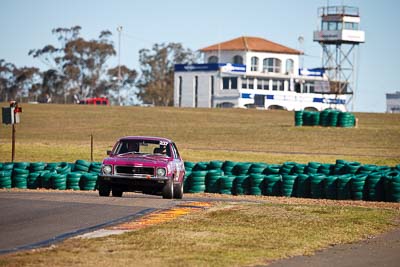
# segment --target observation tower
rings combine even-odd
[[[333,6],[319,7],[318,14],[320,20],[319,29],[315,31],[313,40],[321,45],[323,50],[322,59],[322,65],[328,78],[330,91],[329,93],[338,95],[349,94],[349,101],[346,103],[351,103],[351,109],[354,110],[354,97],[357,86],[357,65],[358,45],[365,42],[365,35],[364,31],[360,30],[360,16],[358,7],[343,6]]]

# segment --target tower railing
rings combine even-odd
[[[335,15],[350,16],[359,16],[359,9],[358,7],[344,6],[329,6],[327,7],[320,7],[318,10],[318,15],[321,16]]]

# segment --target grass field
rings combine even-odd
[[[293,112],[233,109],[193,109],[92,106],[74,105],[36,105],[22,104],[23,112],[21,116],[21,123],[17,126],[16,161],[43,161],[47,162],[62,161],[72,162],[78,159],[90,159],[90,134],[94,135],[94,161],[101,161],[105,155],[105,151],[111,148],[117,138],[127,135],[146,135],[168,137],[176,142],[184,159],[191,161],[227,160],[242,161],[259,161],[271,163],[281,163],[287,161],[305,162],[314,161],[332,163],[338,158],[354,161],[383,165],[400,164],[400,114],[378,114],[356,113],[359,123],[359,128],[294,127]],[[1,125],[0,130],[0,162],[11,161],[11,126]]]
[[[378,234],[394,226],[393,219],[399,216],[399,210],[356,207],[332,206],[329,202],[321,205],[253,203],[220,203],[208,210],[187,215],[171,221],[121,235],[92,239],[70,239],[52,248],[0,257],[0,265],[7,266],[244,266],[264,264],[273,260],[296,255],[310,255],[316,250],[330,245],[351,242]]]
[[[236,161],[255,161],[271,163],[282,163],[286,161],[294,161],[304,163],[312,161],[331,163],[340,158],[350,161],[358,161],[364,164],[393,165],[400,164],[400,114],[355,114],[359,120],[359,127],[350,129],[313,127],[294,127],[293,112],[232,109],[197,109],[114,107],[67,105],[33,105],[24,104],[20,123],[17,127],[16,161],[72,162],[78,159],[90,160],[90,134],[94,135],[94,161],[101,161],[118,137],[129,135],[147,135],[171,138],[176,142],[184,159],[190,161],[231,160]],[[272,260],[295,255],[307,254],[330,245],[356,241],[398,226],[400,203],[390,203],[395,208],[379,207],[373,203],[359,202],[372,207],[354,207],[352,202],[348,205],[327,200],[308,200],[271,197],[258,203],[220,203],[209,210],[184,216],[173,221],[117,236],[87,240],[71,239],[53,248],[0,257],[0,266],[235,266],[262,264]],[[1,125],[0,130],[0,162],[11,161],[11,126]]]

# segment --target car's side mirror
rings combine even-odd
[[[109,157],[112,153],[112,151],[111,150],[107,150],[107,152],[106,152]]]

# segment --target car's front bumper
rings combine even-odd
[[[170,177],[157,177],[149,175],[131,175],[127,176],[121,175],[109,175],[101,174],[98,176],[100,180],[107,181],[121,180],[132,181],[138,180],[139,181],[150,181],[161,182],[165,182],[171,179]]]

